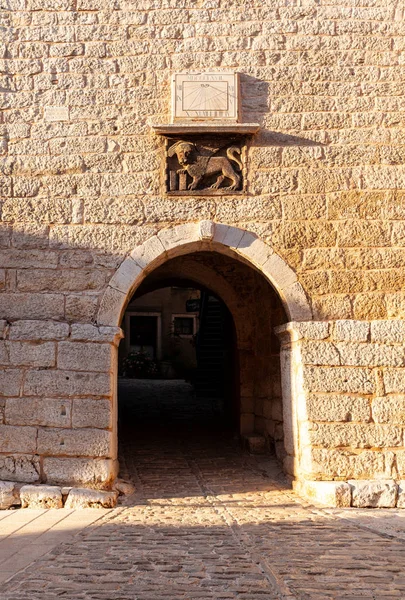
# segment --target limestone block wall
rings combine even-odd
[[[76,482],[98,487],[108,487],[116,476],[116,421],[114,397],[116,393],[115,362],[115,346],[122,334],[118,328],[100,327],[41,320],[20,320],[9,324],[1,320],[0,361],[0,385],[2,392],[0,403],[0,479],[27,482],[46,481],[50,483]]]
[[[379,477],[383,473],[402,473],[401,411],[404,380],[401,343],[387,332],[400,330],[405,313],[405,246],[404,91],[405,11],[402,0],[320,0],[254,0],[243,5],[235,0],[9,0],[0,13],[0,317],[4,322],[0,361],[1,435],[0,476],[34,480],[46,463],[54,479],[61,464],[68,478],[67,460],[76,455],[87,481],[108,481],[113,471],[114,410],[108,425],[94,426],[96,443],[92,459],[82,454],[80,422],[63,444],[72,453],[62,454],[61,443],[42,431],[51,418],[56,427],[83,402],[111,402],[113,364],[106,366],[111,340],[74,338],[73,327],[93,325],[103,297],[107,306],[123,296],[119,277],[108,289],[108,283],[136,246],[175,227],[209,219],[255,233],[274,253],[273,266],[288,264],[295,279],[279,277],[277,291],[285,302],[285,289],[302,285],[317,328],[328,333],[319,339],[306,332],[299,344],[283,351],[284,367],[291,375],[283,387],[283,421],[293,425],[284,434],[288,470],[293,473],[297,464],[307,478]],[[170,121],[170,77],[176,70],[235,70],[241,73],[242,120],[259,122],[261,129],[249,145],[246,195],[165,197],[162,190],[163,142],[151,132],[152,123]],[[78,366],[75,343],[97,345],[99,363],[87,358]],[[368,331],[359,339],[339,339],[340,321],[356,322],[353,331]],[[300,427],[295,420],[293,400],[298,398]],[[36,322],[19,338],[27,322]],[[260,413],[255,426],[264,426]],[[270,418],[275,428],[279,414]],[[385,332],[377,339],[378,326]]]
[[[404,367],[405,357],[405,323],[397,321],[359,321],[342,320],[333,322],[292,323],[279,329],[279,333],[288,351],[293,350],[300,359],[294,366],[302,371],[302,387],[296,392],[293,402],[295,437],[295,446],[285,461],[286,469],[300,478],[312,480],[377,479],[392,479],[403,480],[405,476],[405,393]]]

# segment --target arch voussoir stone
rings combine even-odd
[[[260,270],[277,291],[291,320],[304,321],[312,319],[312,312],[306,295],[293,270],[272,248],[253,233],[243,229],[224,224],[211,223],[213,234],[210,242],[201,234],[201,223],[189,223],[162,230],[134,249],[130,255],[123,261],[111,280],[102,299],[96,320],[98,324],[119,326],[126,306],[132,294],[147,274],[169,258],[193,251],[207,249],[221,252],[221,247],[230,249]]]

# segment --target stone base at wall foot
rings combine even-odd
[[[339,481],[293,481],[293,489],[301,496],[309,500],[311,500],[329,507],[351,507],[351,488],[348,483]]]
[[[65,508],[71,509],[96,508],[112,508],[116,506],[118,496],[118,492],[112,491],[105,491],[83,488],[72,488],[67,497]]]
[[[293,482],[293,488],[299,495],[308,500],[313,501],[327,507],[383,508],[405,508],[405,481],[396,482],[392,480],[349,480],[348,482],[340,481],[303,481],[297,480]]]
[[[22,485],[14,482],[0,481],[0,510],[5,510],[19,507],[24,508],[38,509],[65,508],[75,509],[80,508],[112,508],[116,506],[119,493],[124,494],[134,493],[135,488],[130,483],[121,481],[126,491],[119,491],[118,488],[113,491],[107,491],[85,488],[64,487],[44,485]]]

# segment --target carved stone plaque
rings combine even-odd
[[[184,121],[201,120],[230,120],[237,123],[238,117],[239,94],[238,79],[238,74],[233,72],[220,72],[194,73],[178,73],[174,75],[172,96],[173,102],[173,121],[180,120]]]
[[[215,195],[243,193],[245,185],[245,142],[243,137],[237,136],[214,137],[198,136],[189,136],[182,139],[167,139],[166,146],[166,193],[176,195],[188,195],[192,194],[209,195]]]

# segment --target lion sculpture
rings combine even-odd
[[[219,189],[224,180],[227,178],[231,181],[231,185],[220,189],[231,191],[237,190],[240,184],[240,176],[237,174],[230,161],[234,161],[240,170],[242,169],[242,162],[235,154],[241,154],[241,148],[234,146],[229,147],[226,151],[226,156],[215,156],[212,151],[208,156],[204,156],[194,143],[183,141],[177,141],[168,151],[168,156],[172,157],[176,155],[181,168],[177,170],[177,174],[187,173],[191,176],[192,181],[188,186],[189,190],[196,190],[205,176],[210,175],[219,174],[218,178],[210,187],[210,189]]]

